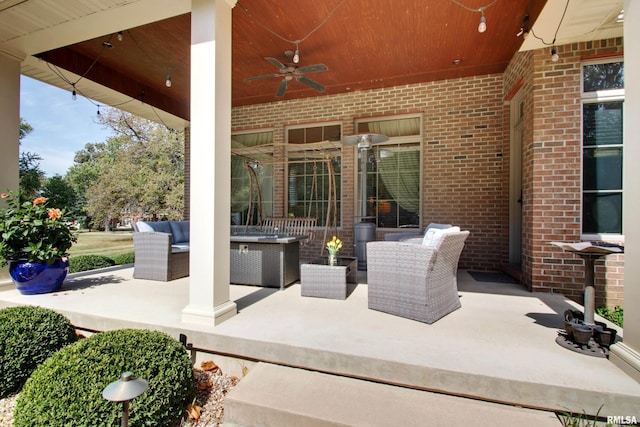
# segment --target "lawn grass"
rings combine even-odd
[[[71,248],[69,252],[70,256],[89,255],[98,255],[111,256],[129,252],[133,252],[133,242],[131,232],[122,232],[118,231],[114,232],[92,231],[93,232],[82,231],[77,234],[78,240]]]

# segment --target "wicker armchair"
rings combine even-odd
[[[140,221],[134,225],[133,241],[135,253],[134,278],[141,279],[164,281],[169,281],[184,277],[189,276],[189,221],[174,221],[144,222]]]
[[[367,242],[368,308],[431,324],[444,316],[461,307],[457,287],[457,270],[459,258],[469,231],[459,231],[444,234],[440,243],[433,246],[423,245],[421,239],[401,242],[389,241]]]

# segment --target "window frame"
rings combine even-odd
[[[256,154],[266,154],[272,158],[268,163],[271,167],[271,194],[267,201],[271,206],[272,214],[275,210],[275,189],[274,185],[275,181],[275,169],[273,161],[274,150],[275,132],[275,128],[258,128],[256,129],[245,130],[231,133],[231,140],[234,136],[241,135],[257,134],[270,132],[272,136],[271,141],[272,142],[253,146],[244,147],[244,151],[248,151],[250,155],[252,150]],[[236,156],[242,157],[244,155],[234,154],[234,146],[231,149],[231,157]],[[260,193],[264,204],[265,199],[264,193]],[[230,211],[229,215],[232,216],[235,212]],[[233,178],[233,174],[230,178],[230,182]],[[255,161],[259,164],[259,159]],[[235,225],[244,227],[244,225]],[[262,186],[261,187],[261,192],[263,191]]]
[[[284,210],[288,213],[290,192],[289,183],[289,167],[291,163],[300,163],[307,162],[307,160],[290,158],[290,153],[302,152],[306,151],[303,147],[307,146],[310,149],[316,150],[324,148],[335,150],[336,154],[334,157],[339,157],[341,166],[341,169],[339,177],[340,181],[336,186],[342,190],[339,190],[339,196],[336,201],[337,211],[337,222],[336,227],[341,230],[343,226],[343,213],[344,209],[343,198],[344,191],[342,185],[343,168],[344,170],[341,140],[343,136],[344,123],[341,121],[323,121],[321,122],[300,124],[298,125],[289,125],[284,127],[284,142],[287,149],[285,150],[283,171],[284,175]],[[330,126],[338,126],[340,135],[338,141],[334,141],[327,139],[319,142],[289,143],[289,131],[299,129],[306,129]],[[325,228],[318,217],[318,224],[315,229]],[[325,158],[318,158],[318,162],[323,162]]]
[[[419,122],[419,133],[416,135],[389,137],[389,141],[374,145],[378,148],[387,145],[413,144],[418,143],[419,159],[419,198],[418,224],[417,228],[383,227],[378,227],[378,231],[387,232],[410,230],[423,230],[424,224],[423,210],[424,178],[424,117],[422,113],[409,113],[404,114],[369,117],[363,117],[354,120],[354,129],[358,129],[361,123],[366,123],[382,121],[387,121],[418,118]],[[362,214],[362,204],[360,200],[361,191],[360,187],[359,164],[360,158],[357,146],[353,147],[354,155],[353,180],[354,178],[354,214],[358,219]],[[380,221],[376,215],[376,225]]]
[[[595,149],[599,146],[590,145],[585,147],[584,140],[584,106],[590,104],[597,104],[618,102],[622,102],[622,120],[624,121],[626,117],[625,96],[625,89],[598,90],[590,92],[584,92],[584,68],[591,65],[615,63],[620,62],[624,63],[624,58],[621,56],[610,57],[583,61],[580,65],[580,151],[581,160],[580,167],[580,226],[581,240],[592,241],[603,241],[624,243],[624,205],[625,201],[624,190],[624,160],[622,165],[622,187],[620,191],[622,198],[621,222],[622,230],[621,234],[615,233],[583,233],[584,198],[585,194],[584,181],[584,176],[585,172],[584,167],[585,162],[584,155],[586,149]],[[622,153],[622,159],[624,159],[626,135],[625,136],[623,127],[621,144],[616,144],[603,146],[600,148],[620,148]],[[615,191],[609,190],[595,190],[591,194],[608,193],[612,193]],[[616,189],[615,194],[619,193]]]

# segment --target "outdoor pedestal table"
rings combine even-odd
[[[624,253],[624,247],[617,245],[600,245],[589,242],[570,243],[562,242],[550,242],[566,251],[572,252],[584,259],[585,265],[584,290],[584,323],[590,325],[594,325],[595,303],[595,281],[594,276],[595,268],[594,261],[600,258],[615,253]]]

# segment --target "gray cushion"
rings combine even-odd
[[[168,221],[150,222],[138,221],[136,225],[139,232],[162,232],[171,234],[171,228]]]
[[[190,234],[189,221],[169,221],[169,222],[173,236],[173,241],[175,245],[175,243],[190,242]]]

